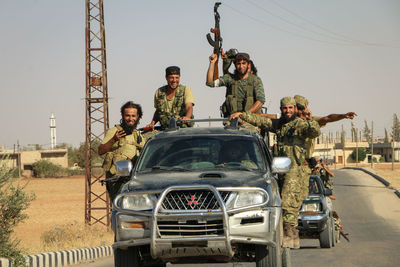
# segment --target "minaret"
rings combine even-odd
[[[54,149],[56,146],[56,123],[54,114],[52,112],[50,119],[50,127],[51,143],[51,149]]]

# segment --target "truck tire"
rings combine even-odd
[[[282,260],[283,254],[282,256],[281,238],[283,235],[282,219],[281,219],[276,232],[275,233],[274,240],[277,244],[276,247],[270,247],[262,245],[257,245],[255,250],[256,266],[257,267],[281,267],[282,265]]]
[[[291,259],[290,248],[284,247],[286,248],[282,248],[283,252],[282,250],[282,267],[289,267],[293,266],[291,264]]]
[[[332,247],[335,247],[337,241],[336,240],[335,220],[332,216],[330,219],[331,220],[332,230]]]
[[[319,236],[320,246],[322,248],[331,248],[332,246],[332,232],[333,232],[331,220],[329,217],[327,221],[326,220],[326,225],[325,229],[321,232]]]
[[[139,249],[136,247],[130,247],[127,249],[120,249],[118,248],[114,250],[114,263],[115,267],[142,267],[143,265],[140,259],[139,253]]]

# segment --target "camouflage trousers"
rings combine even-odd
[[[308,193],[308,186],[309,174],[307,171],[307,169],[302,166],[293,165],[289,172],[284,175],[280,177],[280,184],[282,204],[283,216],[283,223],[291,225],[297,227],[298,221],[299,212],[301,208],[303,200],[307,197]]]
[[[304,189],[302,192],[302,196],[300,197],[304,200],[303,201],[308,197],[309,189],[309,178],[311,174],[312,170],[310,169],[308,165],[302,165],[300,167],[304,173],[302,177],[302,185]]]

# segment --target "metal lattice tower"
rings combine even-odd
[[[85,198],[85,222],[90,225],[98,223],[110,226],[110,203],[108,195],[104,186],[102,186],[100,180],[105,176],[100,162],[94,162],[94,157],[97,153],[97,148],[109,126],[108,102],[107,79],[106,54],[105,35],[103,5],[103,0],[86,0],[86,29],[85,33],[86,45],[86,122],[85,163],[85,174],[86,178],[85,189],[86,193]]]

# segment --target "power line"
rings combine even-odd
[[[350,41],[346,38],[340,37],[334,37],[331,35],[325,33],[312,30],[300,25],[293,22],[281,16],[277,15],[265,8],[249,0],[246,0],[247,2],[268,14],[281,20],[289,24],[299,28],[305,31],[319,35],[325,36],[326,37],[335,39],[339,41],[347,42],[353,42],[353,40],[350,40]]]
[[[329,29],[317,24],[306,18],[292,11],[273,0],[268,0],[280,8],[291,14],[296,17],[297,17],[310,24],[316,27],[333,35],[336,36],[343,38],[346,40],[352,41],[358,43],[367,45],[372,46],[380,46],[395,47],[399,47],[388,44],[380,43],[372,43],[352,38],[343,34],[337,33]],[[249,0],[246,1],[250,2]]]
[[[289,30],[284,29],[271,24],[265,23],[265,22],[261,20],[251,16],[231,6],[224,2],[224,6],[226,6],[235,12],[259,23],[267,26],[274,29],[300,37],[306,39],[318,42],[331,44],[348,46],[352,46],[351,44],[345,43],[330,42],[330,41],[321,40],[311,37],[296,33]]]
[[[295,36],[317,42],[336,45],[343,46],[375,46],[395,48],[400,48],[400,46],[377,44],[369,43],[357,40],[349,40],[336,38],[342,42],[336,42],[327,40],[323,40],[312,37],[288,30],[265,22],[255,17],[249,15],[240,10],[235,8],[224,2],[224,6],[226,6],[235,12],[252,20],[269,27],[282,32],[288,33]],[[272,16],[278,17],[283,20],[297,27],[304,28],[304,30],[310,31],[317,34],[326,36],[326,34],[306,29],[303,27],[295,24],[277,15]],[[268,13],[272,15],[272,13],[268,12],[263,8],[253,3],[252,4]],[[334,38],[331,36],[327,36],[330,38]],[[250,4],[250,0],[245,0],[248,1]]]

